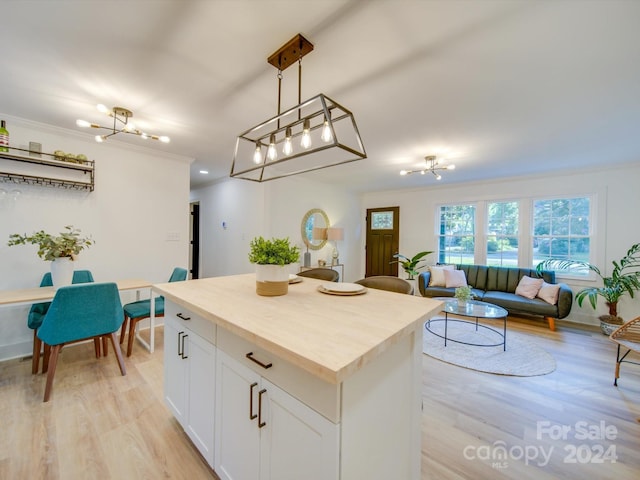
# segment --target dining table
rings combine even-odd
[[[52,301],[55,295],[57,288],[52,286],[47,287],[37,287],[21,289],[0,290],[0,306],[15,306],[32,304]],[[136,278],[113,281],[115,282],[119,291],[123,291],[136,290],[136,301],[140,300],[140,292],[143,290],[149,290],[149,298],[153,299],[152,283],[143,279]],[[150,301],[150,334],[148,342],[136,332],[136,339],[144,345],[150,353],[154,353],[155,337],[155,301]]]

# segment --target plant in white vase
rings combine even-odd
[[[299,260],[300,251],[298,247],[290,243],[289,238],[273,239],[267,240],[260,236],[253,239],[250,244],[249,262],[256,264],[256,291],[259,295],[268,296],[273,296],[284,295],[288,292],[289,272],[288,265]]]
[[[455,288],[454,296],[458,301],[458,305],[465,305],[467,301],[471,300],[473,298],[473,294],[470,286],[464,286]]]
[[[38,246],[38,256],[47,261],[52,261],[52,281],[54,286],[71,285],[73,274],[73,266],[72,262],[80,252],[94,244],[93,240],[90,236],[86,237],[80,237],[80,230],[70,225],[66,225],[65,230],[58,235],[54,235],[47,233],[43,230],[34,233],[30,235],[22,234],[11,234],[9,237],[8,246],[32,244]]]

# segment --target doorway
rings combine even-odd
[[[366,222],[366,260],[365,277],[383,275],[398,276],[398,263],[392,263],[394,254],[398,252],[399,246],[399,207],[387,207],[383,208],[367,209]]]
[[[189,271],[191,280],[199,278],[199,262],[200,240],[199,209],[200,207],[198,202],[190,204],[190,229],[189,252]]]

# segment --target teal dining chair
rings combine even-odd
[[[41,341],[50,347],[50,357],[44,396],[44,402],[48,401],[50,397],[60,351],[65,345],[83,340],[93,339],[99,341],[106,338],[110,338],[115,351],[121,374],[126,376],[126,371],[116,334],[123,321],[123,312],[118,289],[116,283],[89,283],[66,286],[58,289],[45,316],[37,334]]]
[[[139,321],[150,317],[150,299],[146,299],[126,304],[123,309],[124,313],[124,320],[120,334],[120,344],[123,343],[125,333],[128,323],[129,327],[128,334],[127,357],[131,356],[135,334],[136,325]],[[168,281],[171,282],[184,281],[187,277],[187,270],[183,268],[175,267]],[[160,296],[155,298],[154,307],[154,313],[155,317],[164,317],[164,297]]]
[[[27,321],[28,327],[34,331],[33,337],[32,374],[37,374],[39,367],[42,344],[40,340],[37,336],[37,331],[41,324],[49,308],[51,302],[44,302],[32,305],[29,312]],[[94,282],[92,274],[89,270],[78,270],[73,272],[72,284],[89,283]],[[39,287],[48,287],[53,286],[51,274],[52,273],[48,272],[44,274]],[[48,360],[46,351],[43,363],[43,374],[46,370],[46,365]],[[99,356],[99,349],[95,353]],[[97,344],[96,348],[100,348]]]

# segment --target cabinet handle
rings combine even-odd
[[[260,366],[265,369],[271,368],[272,367],[272,363],[265,364],[258,360],[253,357],[253,352],[250,352],[246,354],[246,358],[247,358]]]
[[[187,321],[191,320],[191,317],[186,317],[182,315],[184,314],[180,313],[177,313],[177,317],[183,320]]]
[[[181,358],[183,359],[187,359],[188,357],[188,355],[185,355],[185,351],[184,344],[185,338],[188,338],[188,335],[184,335],[183,333],[182,338],[182,349]]]
[[[184,333],[184,331],[180,331],[182,332],[178,332],[177,341],[178,339],[178,356],[183,357],[183,350],[184,344],[185,343],[181,342],[181,338]]]
[[[263,389],[258,392],[258,401],[259,405],[258,406],[258,426],[259,428],[263,428],[266,424],[267,423],[262,421],[262,395],[268,390],[264,389]]]
[[[253,413],[253,390],[258,384],[259,383],[255,382],[250,385],[250,413],[249,417],[251,421],[252,420],[255,419],[258,415]]]

